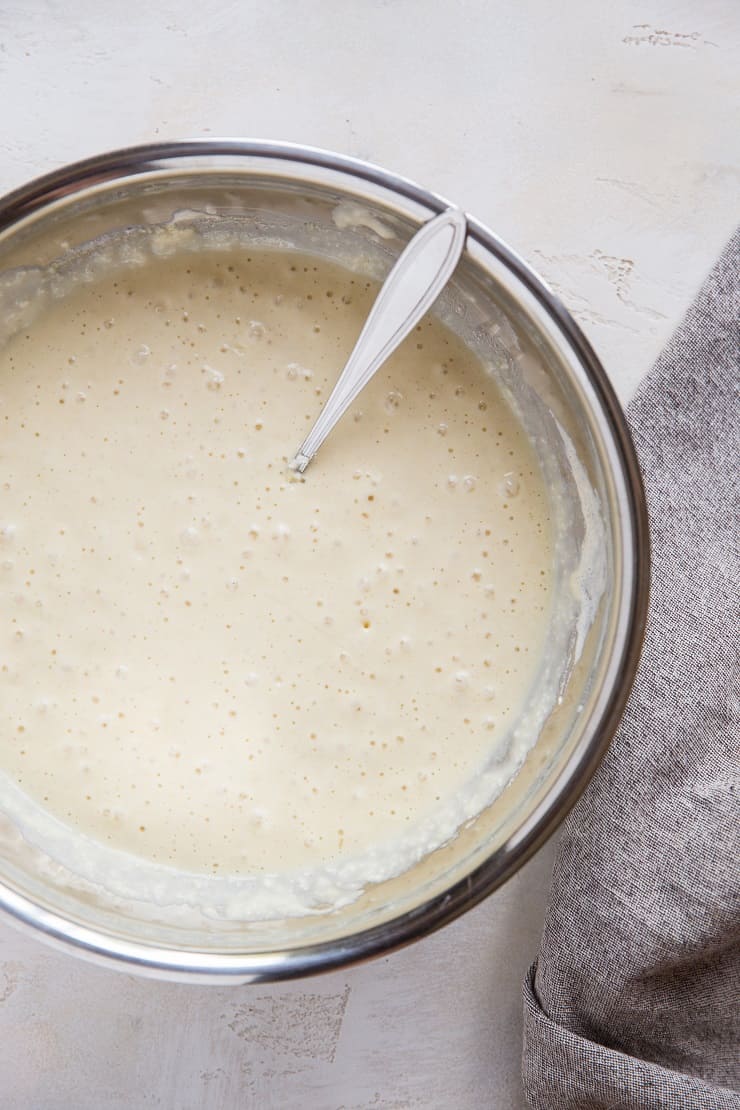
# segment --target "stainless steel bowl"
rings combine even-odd
[[[369,886],[352,905],[299,918],[265,922],[203,920],[194,925],[153,907],[148,912],[60,873],[51,861],[0,814],[0,905],[12,919],[58,945],[92,959],[158,977],[215,983],[278,979],[331,969],[399,947],[451,921],[504,883],[552,833],[587,784],[615,730],[637,668],[647,610],[649,549],[646,508],[639,470],[623,414],[600,363],[574,321],[535,273],[489,230],[471,218],[465,256],[441,311],[456,329],[488,358],[513,398],[523,389],[541,414],[565,428],[601,507],[608,584],[578,663],[525,764],[503,793],[452,840],[394,879]],[[93,257],[101,243],[184,218],[210,220],[224,236],[246,234],[255,241],[282,239],[319,254],[381,272],[422,221],[442,210],[448,202],[408,181],[364,162],[297,145],[233,140],[211,140],[141,146],[93,158],[38,179],[0,201],[0,303],[6,328],[32,325],[35,298],[23,284],[59,272],[65,257]],[[395,234],[393,253],[373,231],[378,220]],[[335,212],[361,205],[362,219],[337,222]]]

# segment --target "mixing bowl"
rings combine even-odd
[[[313,913],[262,922],[214,912],[211,906],[158,905],[85,880],[68,864],[61,846],[36,842],[16,818],[8,790],[0,791],[0,906],[17,922],[52,942],[90,958],[154,976],[211,982],[248,982],[308,974],[363,959],[409,942],[450,921],[504,883],[550,835],[585,787],[614,732],[637,667],[647,607],[649,553],[645,502],[637,462],[622,412],[600,364],[573,320],[539,278],[492,233],[472,218],[464,258],[434,312],[473,349],[530,435],[549,489],[555,537],[555,604],[545,653],[531,697],[513,731],[530,739],[529,752],[512,782],[440,847],[419,857],[403,874],[367,882],[358,898],[343,906],[317,904]],[[447,206],[442,198],[377,167],[311,148],[266,142],[208,140],[132,148],[81,162],[40,179],[0,200],[0,341],[32,325],[45,304],[112,265],[139,266],[148,255],[190,248],[195,240],[220,251],[243,245],[299,249],[381,279],[420,224]]]

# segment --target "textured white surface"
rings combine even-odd
[[[289,139],[324,146],[379,162],[443,193],[488,223],[543,273],[581,321],[625,400],[648,368],[735,225],[738,196],[738,143],[732,125],[737,108],[738,22],[734,0],[622,0],[611,5],[543,0],[461,0],[453,7],[416,0],[214,2],[119,0],[4,0],[0,6],[0,190],[8,189],[47,169],[109,147],[160,138],[226,134]],[[519,981],[537,946],[553,849],[549,846],[493,898],[448,929],[388,959],[316,980],[274,987],[215,989],[159,984],[102,971],[54,953],[0,924],[0,1085],[3,1110],[137,1110],[235,1110],[239,1108],[503,1110],[521,1107]]]

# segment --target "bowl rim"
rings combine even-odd
[[[161,979],[216,984],[276,981],[328,971],[396,950],[448,924],[500,887],[546,842],[584,791],[618,727],[638,668],[647,619],[650,578],[650,546],[647,502],[634,444],[624,414],[602,364],[578,325],[546,283],[505,243],[477,219],[468,216],[468,236],[498,259],[524,286],[567,342],[591,385],[611,433],[627,493],[632,561],[632,580],[622,649],[609,695],[589,735],[583,735],[544,797],[523,820],[515,835],[454,885],[399,916],[351,935],[288,950],[265,953],[200,952],[134,941],[73,921],[0,883],[0,909],[9,921],[65,951],[72,951],[96,963]],[[0,198],[0,232],[57,200],[83,190],[96,181],[134,176],[187,158],[224,157],[267,159],[336,172],[378,186],[437,213],[450,205],[444,197],[372,163],[303,144],[256,139],[208,138],[149,143],[115,150],[72,163],[36,178]]]

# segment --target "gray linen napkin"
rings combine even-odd
[[[627,411],[647,486],[653,545],[652,596],[643,658],[624,720],[594,779],[564,825],[558,849],[540,955],[524,984],[525,1032],[522,1078],[529,1103],[538,1110],[736,1110],[740,1105],[740,817],[737,794],[740,777],[740,691],[738,687],[738,587],[740,580],[738,465],[740,454],[738,396],[738,332],[740,235],[738,231],[705,284],[697,300]]]

